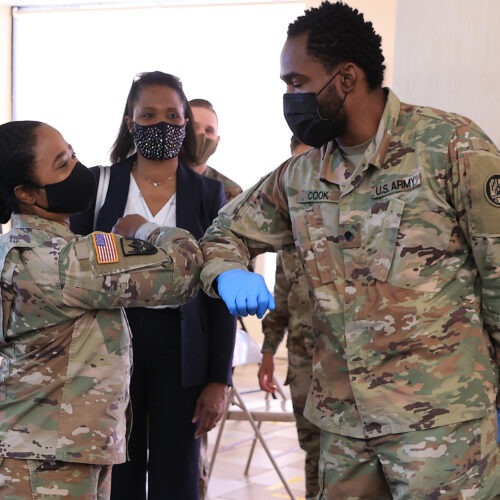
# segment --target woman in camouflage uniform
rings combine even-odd
[[[198,277],[202,258],[196,242],[188,232],[181,229],[152,226],[136,214],[119,220],[111,233],[97,232],[79,238],[69,230],[69,216],[89,208],[97,187],[92,173],[77,160],[73,150],[57,130],[43,123],[23,121],[0,125],[0,222],[12,221],[12,229],[0,238],[1,295],[0,394],[0,498],[40,498],[103,499],[109,497],[111,465],[125,461],[126,411],[128,403],[128,386],[131,368],[130,333],[121,307],[128,306],[178,304],[192,298],[198,290]]]

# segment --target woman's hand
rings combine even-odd
[[[112,233],[118,234],[128,238],[134,238],[137,230],[139,227],[148,222],[148,220],[141,216],[137,214],[132,214],[119,218],[115,224],[112,229]]]
[[[193,419],[193,423],[199,422],[199,425],[195,433],[195,438],[200,437],[214,428],[218,423],[222,417],[225,407],[226,402],[227,388],[226,384],[213,382],[206,385],[199,397],[196,403]]]

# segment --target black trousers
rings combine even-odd
[[[180,325],[178,309],[148,309],[138,308],[126,310],[133,335],[133,370],[130,389],[132,409],[132,429],[128,444],[129,462],[112,467],[111,500],[198,500],[198,472],[199,439],[194,439],[195,426],[192,421],[196,401],[203,387],[183,388],[181,382]]]

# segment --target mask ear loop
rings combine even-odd
[[[341,71],[342,70],[338,70],[327,82],[320,90],[316,95],[318,97],[323,91],[334,79]]]
[[[332,113],[335,118],[344,105],[345,102],[348,94],[346,92],[344,96],[344,97],[334,112],[335,113]],[[321,119],[326,120],[328,120],[328,118],[324,118],[321,114],[318,106],[318,115]]]
[[[317,98],[323,91],[334,79],[334,78],[340,74],[341,70],[338,70],[327,82],[320,90],[316,95]],[[336,116],[340,110],[341,110],[344,105],[347,95],[347,93],[345,93],[344,97],[339,105],[333,114],[333,116]],[[326,121],[326,118],[322,117],[318,107],[318,115],[321,119],[325,119]]]

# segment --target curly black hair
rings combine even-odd
[[[319,7],[306,10],[304,14],[289,25],[287,33],[288,39],[308,31],[307,52],[320,60],[329,71],[341,62],[352,62],[358,66],[364,71],[369,86],[372,90],[381,86],[385,70],[384,59],[381,48],[381,38],[374,30],[372,23],[364,20],[363,14],[342,2],[330,3],[324,0]]]

